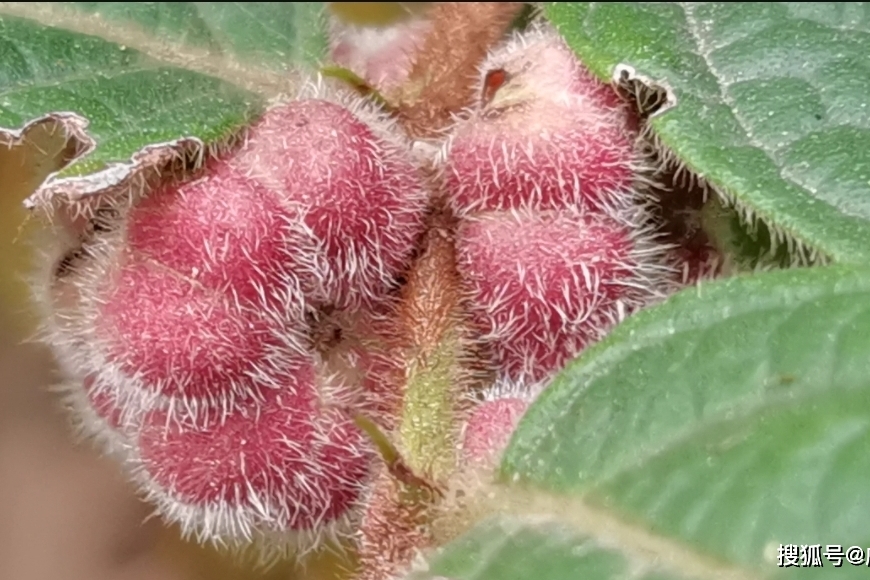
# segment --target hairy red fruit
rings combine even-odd
[[[284,206],[295,215],[289,222],[295,233],[293,239],[306,248],[313,247],[311,264],[300,276],[307,297],[314,303],[352,307],[380,298],[393,284],[395,279],[408,265],[418,237],[422,234],[427,195],[410,151],[394,122],[357,97],[317,85],[314,97],[287,102],[271,108],[251,130],[249,138],[234,162],[249,175],[280,194]]]
[[[635,124],[627,107],[622,104],[614,91],[593,77],[579,62],[559,34],[549,28],[536,26],[493,51],[482,66],[478,103],[454,129],[445,153],[445,177],[451,204],[461,216],[477,212],[524,208],[547,210],[568,207],[622,207],[636,197],[633,189],[639,158],[634,149]]]
[[[517,424],[529,406],[529,401],[519,397],[510,397],[482,402],[473,412],[466,423],[463,440],[463,457],[466,462],[487,465],[494,464],[506,447]]]
[[[121,204],[102,207],[77,248],[63,258],[61,270],[54,268],[50,299],[55,314],[50,336],[72,376],[92,376],[128,417],[133,417],[171,397],[173,413],[195,416],[209,406],[229,413],[236,402],[262,396],[263,391],[280,386],[280,375],[294,369],[304,348],[303,302],[289,267],[295,262],[294,247],[288,244],[287,215],[276,196],[226,163],[226,159],[211,159],[200,177],[156,188],[128,207]]]
[[[483,332],[483,340],[491,343],[498,367],[514,378],[526,377],[537,380],[562,366],[588,344],[598,339],[616,322],[657,295],[661,274],[655,264],[659,249],[644,239],[645,232],[633,221],[623,222],[602,214],[565,212],[533,213],[496,213],[465,220],[457,235],[458,268],[463,279],[473,317]]]
[[[126,224],[126,247],[135,254],[146,258],[209,291],[224,293],[234,298],[263,307],[278,307],[288,281],[288,271],[302,252],[287,243],[289,213],[279,202],[279,196],[222,160],[210,162],[201,178],[179,185],[171,184],[155,190],[130,210]]]
[[[198,178],[157,188],[127,209],[117,209],[112,227],[95,232],[92,247],[78,266],[75,300],[74,324],[64,323],[65,338],[56,339],[77,374],[97,373],[118,390],[118,400],[128,413],[142,412],[171,398],[173,415],[194,418],[215,408],[230,414],[236,404],[263,397],[266,390],[280,388],[282,376],[298,367],[300,355],[308,351],[310,338],[305,315],[325,307],[352,308],[384,300],[409,262],[422,231],[427,195],[409,149],[394,125],[359,97],[320,84],[312,86],[315,98],[302,98],[274,106],[247,133],[248,138],[233,156],[210,160]]]
[[[195,414],[197,410],[212,407],[231,412],[234,405],[281,386],[282,374],[297,368],[302,350],[302,337],[260,308],[241,303],[229,292],[208,288],[155,261],[125,251],[98,290],[99,301],[96,309],[95,334],[107,363],[99,370],[115,377],[119,388],[128,390],[128,397],[140,390],[144,400],[139,404],[150,407],[157,398],[176,397],[176,410]]]
[[[319,387],[314,368],[296,374],[287,389],[272,392],[263,404],[240,409],[222,422],[202,428],[171,421],[166,411],[153,411],[146,416],[139,437],[139,473],[145,488],[167,518],[180,524],[186,533],[194,533],[203,539],[240,541],[281,532],[307,532],[310,540],[316,541],[322,533],[347,519],[355,506],[368,477],[372,455],[367,441],[348,416],[341,409],[321,406],[317,394]]]

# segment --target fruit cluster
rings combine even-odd
[[[460,218],[457,240],[458,265],[472,318],[492,354],[498,385],[514,385],[509,390],[496,386],[466,432],[468,449],[477,450],[486,431],[477,427],[493,418],[513,416],[533,391],[531,385],[540,384],[590,344],[602,338],[616,322],[667,293],[673,274],[667,258],[668,247],[657,236],[647,188],[652,171],[636,147],[638,121],[612,88],[599,82],[583,67],[555,30],[538,24],[494,50],[481,67],[477,104],[453,127],[441,156],[442,173],[450,206]]]
[[[453,232],[460,294],[493,384],[460,419],[464,462],[489,464],[496,459],[524,410],[555,372],[626,316],[665,295],[674,284],[668,246],[659,239],[647,189],[652,169],[637,147],[638,122],[623,101],[582,66],[557,32],[539,22],[494,48],[480,68],[475,101],[458,114],[445,139],[425,159],[392,117],[347,88],[317,80],[296,97],[272,105],[231,151],[208,160],[195,175],[101,207],[55,270],[49,293],[49,339],[70,376],[69,397],[84,427],[120,456],[160,512],[200,538],[232,543],[294,535],[313,541],[343,528],[365,502],[379,452],[355,419],[365,415],[389,433],[397,424],[404,369],[390,356],[395,307],[403,279],[414,263],[432,207],[447,208],[457,226]],[[395,88],[407,79],[413,52],[429,23],[415,20],[374,50],[354,48],[362,37],[338,31],[334,56],[377,87]]]
[[[380,316],[389,310],[398,278],[407,268],[423,230],[428,193],[408,145],[390,119],[346,89],[321,82],[307,86],[300,97],[273,105],[247,132],[238,148],[211,161],[191,180],[164,183],[133,202],[101,208],[86,237],[64,257],[52,283],[50,339],[72,378],[70,397],[86,427],[125,460],[143,489],[165,515],[201,538],[244,541],[293,531],[315,540],[341,523],[360,500],[373,458],[371,445],[354,423],[354,414],[379,412],[378,362],[372,353]]]

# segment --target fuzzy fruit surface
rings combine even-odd
[[[282,203],[292,214],[293,242],[309,260],[302,271],[297,271],[309,298],[314,301],[341,307],[360,303],[382,295],[395,276],[407,266],[416,240],[423,230],[422,216],[426,202],[419,174],[408,153],[346,107],[324,99],[303,99],[271,108],[251,130],[249,139],[234,162],[248,174],[279,194]]]
[[[457,243],[458,267],[470,300],[472,315],[486,339],[491,340],[499,366],[513,378],[525,377],[536,380],[557,369],[599,335],[612,321],[620,307],[619,302],[628,298],[624,282],[632,280],[634,271],[629,261],[633,243],[630,233],[622,224],[603,215],[562,212],[516,214],[495,213],[468,220],[460,227]]]
[[[513,432],[529,405],[529,400],[517,397],[507,397],[499,399],[484,401],[475,409],[469,418],[465,428],[463,444],[463,456],[466,462],[490,465],[495,463],[507,445]]]
[[[293,333],[282,329],[282,318],[302,310],[299,299],[292,303],[295,287],[285,268],[294,256],[286,242],[288,214],[273,193],[224,162],[212,162],[200,179],[157,189],[129,211],[121,244],[111,257],[106,277],[97,283],[97,317],[95,324],[99,344],[103,344],[106,356],[127,377],[135,377],[150,394],[226,404],[228,398],[250,396],[255,389],[251,377],[276,364],[273,353],[280,352]]]
[[[547,108],[537,105],[528,107],[526,114],[513,118],[509,116],[465,128],[457,133],[451,153],[447,181],[454,207],[461,214],[485,211],[525,208],[548,210],[569,206],[598,207],[613,203],[613,198],[630,189],[634,176],[631,169],[634,153],[631,141],[618,126],[596,124],[568,109]]]
[[[237,302],[231,293],[207,288],[151,260],[126,253],[121,259],[115,274],[106,281],[96,330],[106,348],[109,360],[115,362],[126,377],[137,377],[147,391],[160,396],[225,405],[232,399],[255,396],[259,387],[271,386],[251,380],[273,366],[295,366],[296,360],[289,355],[274,357],[283,345],[279,324],[260,310]]]
[[[315,403],[314,384],[302,382],[314,379],[312,373],[297,373],[295,389],[270,393],[265,403],[235,413],[205,428],[192,428],[168,421],[164,411],[155,411],[146,416],[139,437],[142,467],[157,491],[158,502],[168,516],[208,528],[210,516],[226,522],[227,528],[211,531],[220,534],[232,533],[232,529],[263,529],[275,531],[309,530],[337,519],[347,512],[357,500],[369,471],[371,456],[367,443],[350,418],[338,409],[319,408]],[[176,506],[184,506],[192,512],[184,515],[174,512]]]
[[[286,268],[296,257],[287,243],[287,221],[292,217],[279,201],[279,196],[226,162],[213,161],[207,165],[205,174],[199,179],[178,185],[169,185],[152,192],[131,210],[127,222],[127,246],[132,253],[147,259],[210,291],[223,293],[260,307],[274,306],[286,279]]]
[[[615,93],[592,76],[579,62],[556,32],[536,29],[494,51],[482,68],[480,102],[467,118],[455,127],[446,155],[446,182],[454,209],[460,214],[521,208],[547,210],[568,207],[611,207],[631,191],[635,173],[635,124],[628,110]]]

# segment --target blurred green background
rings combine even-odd
[[[12,580],[46,580],[57,577],[66,580],[236,580],[252,578],[280,579],[303,578],[314,580],[341,577],[337,563],[328,556],[311,560],[303,570],[284,563],[264,574],[251,569],[214,550],[179,540],[179,532],[154,518],[143,524],[150,509],[136,499],[113,462],[101,458],[87,445],[74,444],[66,419],[49,388],[56,380],[50,354],[33,341],[37,320],[32,308],[27,278],[33,267],[33,240],[41,225],[29,218],[21,203],[54,167],[58,145],[47,132],[35,131],[24,146],[0,149],[0,578]],[[365,24],[386,23],[423,8],[429,3],[332,3],[331,9],[342,18]]]

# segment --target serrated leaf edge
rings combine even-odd
[[[618,62],[607,74],[590,67],[590,70],[604,80],[609,80],[616,85],[620,84],[621,74],[626,73],[646,87],[663,91],[668,95],[668,101],[664,107],[648,117],[648,122],[644,123],[639,141],[646,141],[650,147],[658,152],[664,165],[672,171],[685,174],[692,184],[703,188],[705,196],[713,191],[726,208],[733,209],[738,215],[741,225],[745,227],[750,235],[757,233],[759,224],[763,223],[768,229],[771,235],[768,256],[774,256],[779,247],[786,244],[791,261],[791,267],[825,265],[835,262],[834,257],[799,237],[793,232],[771,220],[770,216],[742,202],[737,194],[728,190],[726,186],[714,183],[678,155],[675,148],[667,144],[664,139],[655,129],[655,119],[659,118],[677,106],[678,97],[666,81],[659,79],[655,80],[638,70],[635,66],[625,62]],[[687,3],[678,3],[680,7],[689,19]],[[560,27],[555,23],[551,23],[558,31]],[[545,3],[546,4],[562,4],[557,2]],[[701,49],[699,45],[698,50],[700,55]]]

